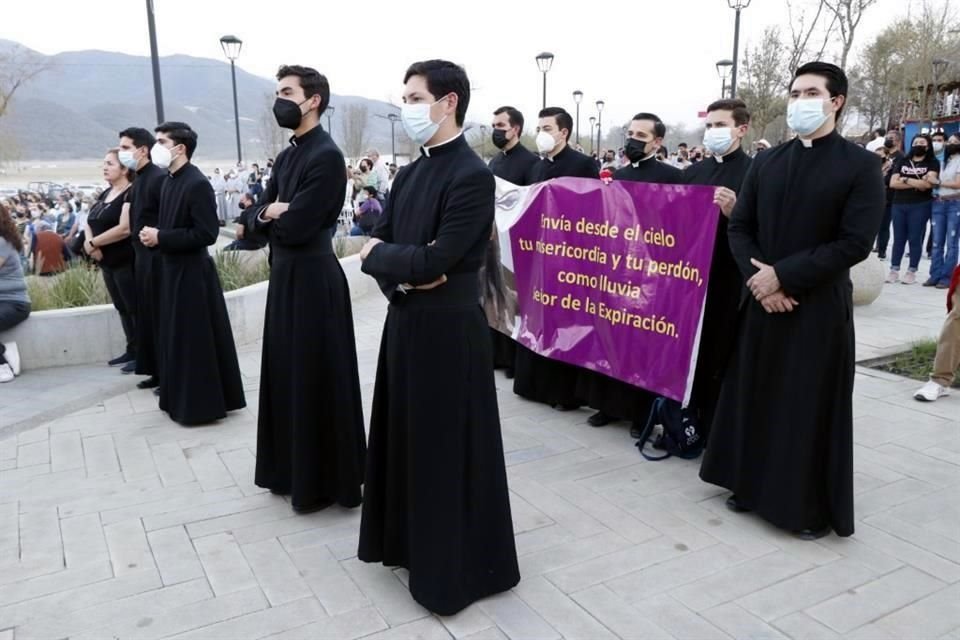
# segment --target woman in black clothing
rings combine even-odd
[[[111,187],[103,192],[91,208],[84,229],[85,235],[84,252],[99,263],[105,283],[115,308],[119,313],[126,340],[126,353],[108,362],[110,366],[123,365],[122,373],[131,373],[135,370],[136,342],[135,324],[136,288],[134,277],[134,251],[129,239],[130,234],[129,217],[129,190],[135,174],[120,163],[117,149],[111,149],[104,158],[103,175]]]

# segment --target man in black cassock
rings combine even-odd
[[[588,369],[579,369],[576,390],[577,397],[597,412],[588,419],[588,425],[600,427],[622,418],[632,422],[631,433],[637,438],[649,415],[656,394]],[[667,184],[677,184],[682,182],[682,171],[657,160],[657,152],[666,134],[666,127],[658,116],[652,113],[640,112],[633,117],[628,128],[625,152],[630,163],[614,172],[614,180]]]
[[[132,126],[119,133],[120,161],[129,169],[135,170],[137,175],[131,190],[130,218],[131,240],[135,254],[135,266],[134,273],[137,289],[137,322],[135,327],[138,347],[135,373],[151,377],[138,383],[137,387],[143,389],[154,388],[159,385],[159,373],[157,365],[157,325],[156,318],[159,289],[158,280],[161,268],[160,251],[146,246],[139,239],[140,231],[146,226],[157,227],[159,218],[160,193],[167,176],[166,172],[151,162],[150,152],[156,140],[148,130]]]
[[[246,406],[234,340],[219,278],[207,248],[216,242],[220,230],[214,193],[208,178],[190,162],[197,145],[197,134],[184,122],[166,122],[156,127],[157,141],[151,152],[152,162],[169,173],[161,188],[158,227],[143,226],[138,237],[143,244],[161,253],[157,319],[158,327],[157,355],[160,386],[160,407],[175,421],[185,426],[208,423],[227,416],[227,412]]]
[[[438,615],[452,615],[480,598],[512,588],[519,580],[487,322],[479,302],[478,271],[485,255],[494,218],[495,178],[463,137],[462,127],[471,92],[465,70],[449,61],[432,60],[413,64],[406,72],[401,118],[407,134],[421,146],[421,157],[397,173],[385,212],[361,254],[363,272],[375,277],[390,301],[381,344],[374,395],[358,557],[363,561],[408,568],[410,592],[416,601]]]
[[[690,405],[705,436],[712,422],[723,376],[736,334],[739,303],[744,280],[731,253],[727,233],[728,220],[752,159],[741,148],[743,138],[749,127],[750,115],[745,104],[739,99],[726,99],[717,101],[708,106],[705,127],[704,145],[713,156],[683,170],[683,180],[685,184],[716,186],[714,201],[718,208],[718,221],[700,337],[699,349],[691,394]]]
[[[318,510],[334,503],[351,508],[360,504],[366,446],[351,303],[347,281],[331,244],[345,195],[345,158],[319,121],[328,104],[331,91],[326,77],[309,67],[284,66],[279,69],[274,113],[279,126],[295,131],[290,146],[279,154],[260,204],[244,216],[251,234],[266,233],[270,238],[271,272],[266,309],[262,357],[255,484],[278,494],[291,494],[293,510],[301,513]]]
[[[512,106],[503,106],[494,111],[494,118],[492,124],[492,142],[499,151],[490,161],[488,166],[495,176],[519,186],[527,186],[530,182],[532,168],[540,159],[519,142],[523,132],[524,120],[523,114]],[[494,368],[505,369],[506,378],[513,378],[516,355],[516,342],[492,324],[490,330],[493,348]],[[488,249],[485,268],[482,272],[500,268],[500,250],[498,236],[494,228]],[[495,288],[486,284],[491,281],[481,278],[481,287],[487,287],[482,292],[484,301],[497,296]],[[488,310],[488,322],[495,319],[490,316],[496,316]],[[497,308],[506,306],[506,301],[497,301],[503,303]]]
[[[727,229],[732,253],[747,283],[736,346],[725,377],[701,473],[702,480],[731,489],[734,494],[726,504],[734,511],[753,510],[773,524],[810,540],[827,534],[831,528],[842,537],[854,532],[852,406],[855,348],[850,268],[867,257],[883,216],[884,188],[875,155],[846,140],[835,129],[847,96],[847,78],[842,70],[831,64],[814,62],[797,69],[791,88],[786,122],[799,137],[757,156],[747,174]]]
[[[543,403],[562,410],[576,409],[582,404],[576,392],[578,374],[581,369],[576,366],[541,356],[518,343],[515,370],[514,393],[526,399]],[[561,107],[548,107],[539,112],[538,134],[536,139],[538,150],[544,157],[531,170],[531,184],[561,177],[599,178],[598,169],[592,158],[571,148],[568,143],[573,127],[573,118]]]

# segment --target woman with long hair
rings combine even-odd
[[[5,331],[24,321],[29,316],[31,309],[31,302],[28,294],[20,259],[23,249],[22,238],[10,212],[4,205],[0,203],[0,333]],[[4,343],[0,340],[0,383],[11,382],[20,371],[20,358],[15,343]]]
[[[923,286],[935,286],[941,289],[949,289],[952,273],[958,262],[958,249],[960,249],[960,135],[954,134],[949,137],[945,146],[944,165],[939,176],[939,195],[932,207],[932,244],[930,276]]]
[[[894,236],[890,272],[886,282],[895,284],[899,279],[899,273],[905,247],[909,242],[910,254],[908,272],[903,276],[902,284],[913,284],[916,280],[916,275],[923,249],[923,242],[926,225],[931,215],[932,191],[938,180],[940,164],[933,152],[931,137],[927,134],[914,135],[909,152],[895,164],[890,173],[889,188],[895,191],[892,209]]]
[[[134,276],[134,250],[130,242],[129,201],[130,188],[135,174],[120,163],[117,148],[109,150],[103,161],[103,177],[111,187],[103,192],[92,206],[84,226],[84,252],[99,264],[107,288],[114,306],[119,313],[127,344],[125,353],[107,362],[111,366],[123,365],[123,373],[135,372],[136,340],[135,321],[136,299],[136,288]]]

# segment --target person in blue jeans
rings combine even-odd
[[[958,243],[960,243],[960,135],[955,134],[950,136],[945,147],[945,161],[939,176],[939,196],[932,204],[932,246],[930,276],[923,286],[935,286],[942,289],[949,288],[951,274],[958,261]]]
[[[920,134],[913,138],[909,153],[899,160],[891,170],[889,187],[895,191],[892,209],[894,236],[890,270],[887,283],[898,282],[901,262],[908,242],[910,247],[909,268],[902,281],[904,285],[916,282],[916,275],[922,253],[925,228],[931,214],[932,191],[938,180],[941,165],[934,155],[930,135]]]

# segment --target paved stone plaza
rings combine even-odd
[[[410,598],[404,572],[358,562],[356,553],[359,510],[332,509],[306,516],[295,516],[287,501],[253,486],[259,344],[240,350],[250,407],[213,426],[185,429],[158,413],[152,393],[132,389],[133,381],[101,366],[27,372],[0,392],[0,640],[212,638],[447,639],[658,638],[931,639],[960,639],[960,393],[930,405],[910,398],[919,383],[865,369],[858,370],[855,403],[857,534],[805,543],[748,515],[735,515],[724,509],[725,492],[698,481],[698,461],[644,462],[624,424],[595,429],[584,424],[589,412],[560,413],[515,398],[502,375],[497,380],[522,581],[513,591],[479,602],[452,618],[433,617]],[[875,357],[937,332],[944,315],[943,292],[889,284],[875,305],[857,309],[858,358]],[[364,400],[370,403],[385,302],[376,295],[354,304]]]

